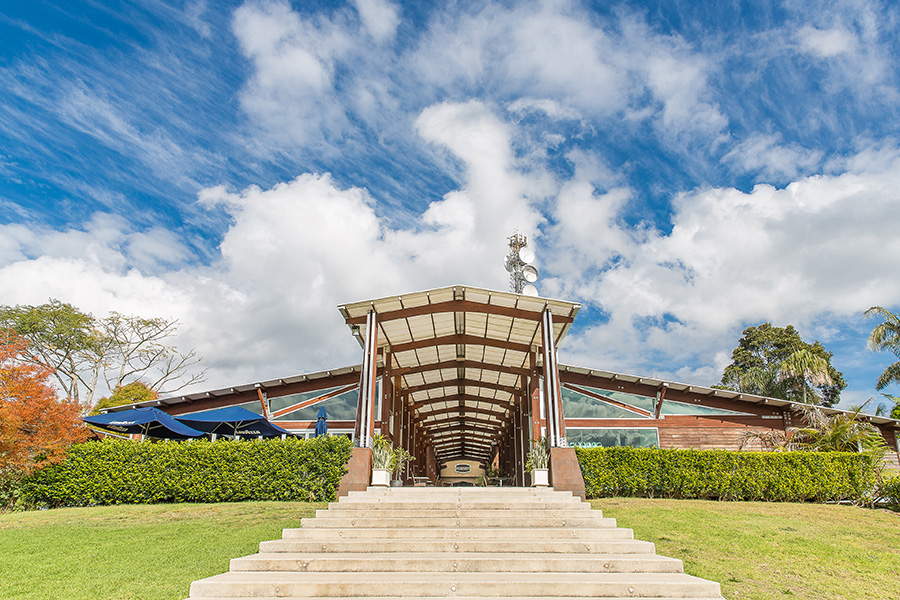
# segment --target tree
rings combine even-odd
[[[816,451],[861,452],[874,452],[878,457],[882,457],[887,448],[884,438],[876,426],[859,418],[863,407],[857,407],[850,411],[829,415],[816,406],[801,407],[801,415],[805,427],[795,429],[795,441],[800,449]]]
[[[113,391],[130,379],[147,378],[149,389],[159,392],[168,385],[166,392],[172,392],[205,380],[205,371],[194,373],[189,372],[200,360],[192,350],[184,354],[164,342],[177,332],[178,321],[159,318],[145,318],[112,312],[102,320],[81,311],[72,305],[51,299],[47,304],[36,306],[0,306],[0,327],[14,331],[29,342],[24,355],[28,361],[51,370],[67,396],[89,406],[93,404],[95,395],[104,386]]]
[[[828,361],[808,349],[803,348],[794,352],[780,364],[778,374],[780,380],[802,390],[802,402],[807,404],[807,391],[820,389],[833,383],[828,371]]]
[[[823,406],[832,406],[839,401],[840,393],[846,386],[842,374],[829,363],[833,355],[818,342],[811,344],[804,342],[794,326],[774,327],[769,322],[745,329],[732,355],[732,363],[726,367],[718,387],[742,392],[802,402],[812,399]]]
[[[159,397],[159,393],[147,386],[144,382],[137,381],[128,384],[116,387],[110,396],[101,398],[94,407],[90,414],[93,415],[99,414],[101,409],[155,400]]]
[[[880,306],[874,306],[864,312],[865,317],[881,316],[884,320],[874,328],[868,339],[868,346],[874,351],[891,351],[895,356],[900,357],[900,317]],[[876,389],[881,390],[893,383],[900,383],[900,360],[887,367],[876,382]]]
[[[80,420],[80,407],[73,399],[60,400],[51,382],[52,375],[49,369],[34,364],[23,358],[29,355],[26,341],[14,335],[4,335],[0,342],[0,496],[8,500],[11,487],[22,477],[48,464],[62,461],[69,445],[87,440],[88,432]]]
[[[84,387],[92,393],[97,373],[92,367],[100,364],[99,358],[102,354],[102,343],[95,331],[95,320],[91,315],[83,313],[73,306],[56,300],[52,300],[46,304],[38,306],[0,306],[0,328],[12,331],[29,342],[21,351],[23,357],[33,364],[42,366],[50,370],[68,397],[76,401],[80,400],[80,388]]]

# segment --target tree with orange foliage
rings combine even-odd
[[[12,332],[0,330],[0,501],[12,502],[11,492],[21,478],[35,470],[64,459],[66,450],[71,444],[86,441],[89,432],[80,420],[80,406],[72,400],[61,400],[50,382],[52,375],[51,370],[23,361],[22,355],[28,344]]]

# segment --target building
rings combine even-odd
[[[338,308],[363,350],[363,364],[148,402],[175,416],[238,404],[265,415],[276,424],[300,435],[312,436],[319,408],[326,408],[330,433],[352,436],[364,455],[374,434],[381,433],[414,454],[415,475],[436,478],[442,466],[466,462],[473,469],[497,460],[512,484],[525,485],[524,463],[531,439],[549,438],[556,487],[565,487],[565,478],[581,479],[572,446],[627,446],[739,450],[747,432],[784,431],[797,423],[795,402],[556,363],[556,348],[565,338],[581,306],[576,303],[458,285],[343,305]],[[865,416],[882,434],[889,447],[888,461],[898,464],[900,422],[889,418]],[[360,467],[358,486],[368,484],[368,467]]]

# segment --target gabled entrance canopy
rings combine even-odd
[[[401,441],[402,445],[412,444],[415,455],[430,447],[439,462],[461,457],[488,461],[501,438],[510,436],[516,413],[522,413],[529,398],[537,397],[539,373],[550,367],[556,368],[555,346],[565,337],[581,305],[575,303],[457,285],[448,287],[343,305],[339,309],[364,350],[364,356],[357,438],[361,446],[367,445],[374,429],[375,374],[382,374],[382,433]]]

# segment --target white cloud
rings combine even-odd
[[[376,213],[374,201],[364,189],[339,187],[329,175],[306,174],[264,190],[254,186],[233,193],[222,186],[202,190],[199,201],[208,209],[226,212],[232,223],[221,242],[219,259],[209,266],[190,266],[181,262],[187,253],[173,233],[159,228],[137,230],[120,218],[100,214],[82,229],[32,231],[19,226],[5,226],[0,247],[0,304],[41,303],[54,296],[98,315],[111,311],[180,319],[183,325],[176,343],[183,348],[196,348],[210,370],[208,388],[344,365],[358,361],[358,350],[335,308],[339,303],[456,283],[504,288],[507,274],[501,268],[505,237],[515,226],[535,232],[541,218],[526,190],[541,190],[541,181],[522,174],[511,148],[510,127],[481,102],[459,104],[443,103],[424,110],[416,124],[427,141],[447,150],[466,168],[467,184],[428,206],[411,229],[398,228]]]
[[[845,54],[854,53],[857,48],[857,40],[855,36],[843,28],[836,28],[824,30],[809,26],[805,26],[800,28],[797,34],[802,49],[814,55],[825,58]]]
[[[271,138],[277,141],[297,140],[314,143],[328,132],[339,130],[344,124],[344,114],[338,102],[333,101],[335,64],[353,44],[350,34],[339,25],[323,19],[313,22],[302,18],[284,2],[246,3],[235,11],[232,26],[244,54],[253,62],[253,75],[241,93],[242,106],[266,131]]]
[[[372,37],[385,43],[393,38],[399,18],[396,6],[379,0],[357,0],[356,9],[369,36],[356,32],[357,21],[340,10],[329,17],[302,16],[283,2],[265,3],[249,2],[234,12],[233,29],[254,72],[241,94],[242,106],[254,123],[261,126],[273,143],[291,142],[315,146],[324,144],[334,151],[358,118],[370,125],[390,129],[393,123],[405,121],[428,105],[451,99],[459,102],[474,96],[509,106],[512,112],[539,111],[553,118],[576,118],[650,120],[667,142],[681,145],[685,138],[719,139],[727,122],[717,105],[707,78],[715,66],[678,37],[657,34],[638,16],[620,16],[604,22],[573,2],[530,2],[508,7],[493,3],[472,11],[435,10],[416,47],[402,51],[388,43],[372,44]]]
[[[582,117],[578,111],[563,105],[556,101],[548,99],[530,98],[521,98],[509,104],[507,108],[510,112],[522,114],[532,112],[538,112],[554,119],[578,119]]]
[[[674,203],[671,232],[654,232],[630,251],[631,239],[619,241],[626,258],[591,280],[573,279],[571,293],[598,304],[610,317],[609,323],[593,326],[576,338],[568,348],[578,362],[606,362],[644,373],[654,370],[655,353],[663,355],[669,364],[716,365],[709,373],[721,373],[722,351],[733,346],[742,327],[764,321],[810,328],[821,318],[852,319],[871,304],[894,305],[900,301],[900,283],[894,275],[894,258],[900,250],[900,241],[885,233],[900,227],[895,190],[900,188],[900,160],[895,160],[886,171],[805,177],[782,189],[760,184],[749,194],[732,189],[704,188],[679,196]],[[584,253],[582,263],[589,266],[595,257]],[[703,372],[687,369],[698,378]]]
[[[734,147],[723,157],[723,161],[736,165],[745,172],[754,174],[757,180],[768,181],[792,180],[816,170],[822,162],[823,155],[821,151],[804,148],[798,144],[780,144],[780,135],[755,134]]]
[[[382,41],[387,41],[393,38],[400,21],[398,6],[387,0],[352,0],[364,25],[375,40]]]

